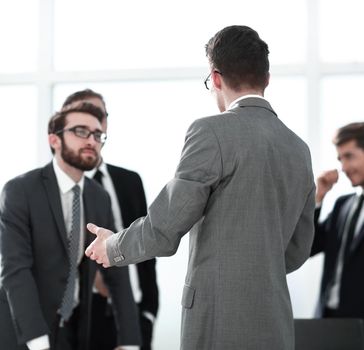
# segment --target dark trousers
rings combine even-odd
[[[57,317],[57,322],[54,328],[55,329],[53,338],[51,335],[51,350],[87,350],[88,346],[87,337],[84,327],[80,323],[80,310],[78,306],[74,310],[70,319],[62,324],[61,326],[60,317]]]
[[[332,309],[325,307],[324,311],[323,312],[323,318],[342,318],[344,317],[340,311],[336,309]]]
[[[112,350],[118,345],[124,345],[122,344],[117,344],[117,334],[111,305],[107,303],[107,299],[102,296],[98,294],[93,294],[92,303],[92,314],[91,329],[90,350]]]
[[[139,314],[140,320],[140,324],[142,336],[142,340],[143,344],[141,348],[141,350],[151,350],[152,333],[153,329],[153,325],[151,321],[142,315],[141,311]]]
[[[92,304],[92,318],[91,329],[90,350],[113,350],[118,345],[128,345],[126,344],[117,344],[117,333],[113,314],[111,305],[107,303],[107,299],[98,294],[94,294]],[[140,324],[143,344],[140,350],[151,350],[152,331],[153,327],[152,322],[140,314]]]

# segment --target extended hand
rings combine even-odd
[[[317,204],[321,202],[326,194],[333,186],[338,180],[338,171],[335,169],[327,171],[326,171],[320,175],[317,179],[316,201]]]
[[[111,236],[113,232],[104,228],[99,227],[91,223],[87,224],[87,228],[89,231],[97,236],[95,240],[88,246],[85,252],[86,256],[100,264],[104,267],[110,267],[110,262],[107,256],[106,245],[106,239]]]

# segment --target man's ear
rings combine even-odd
[[[269,84],[270,80],[270,74],[268,71],[267,76],[265,84],[265,88],[264,86],[265,89]]]
[[[50,147],[54,149],[55,150],[60,148],[61,146],[61,141],[60,137],[55,134],[52,134],[52,133],[48,135],[48,140]]]
[[[214,88],[218,90],[221,90],[222,84],[222,77],[220,73],[215,70],[214,69],[211,73],[211,77],[213,84]]]

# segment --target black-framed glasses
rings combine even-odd
[[[212,72],[211,71],[204,81],[204,84],[207,90],[210,90],[211,86],[211,76]],[[223,74],[217,70],[213,70],[213,72],[217,73],[221,75]]]
[[[83,139],[88,139],[92,134],[96,142],[104,144],[107,138],[107,137],[106,133],[104,133],[100,130],[90,131],[87,127],[78,125],[70,128],[61,130],[55,133],[55,134],[59,134],[68,131],[73,132],[75,136],[79,137]]]
[[[204,84],[207,90],[210,90],[211,82],[211,71],[204,81]]]

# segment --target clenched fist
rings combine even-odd
[[[338,180],[339,175],[337,169],[332,169],[334,170],[329,170],[324,172],[317,178],[316,199],[316,204],[317,204],[321,203],[327,192],[330,191],[333,186]]]

